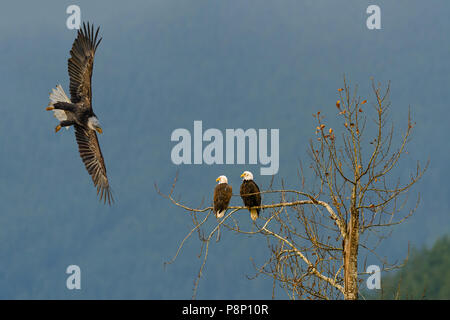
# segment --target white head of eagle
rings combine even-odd
[[[242,179],[243,177],[243,180],[253,180],[253,174],[249,171],[244,171],[241,176]]]
[[[215,180],[219,183],[218,184],[224,183],[228,183],[227,177],[224,175],[222,175],[220,176]]]
[[[92,116],[88,118],[88,127],[93,130],[98,131],[96,132],[102,133],[102,129],[100,125],[100,123],[97,117],[96,116]]]

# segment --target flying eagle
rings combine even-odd
[[[248,171],[244,171],[241,176],[243,179],[240,189],[240,194],[245,206],[247,206],[250,212],[252,221],[255,221],[259,216],[260,208],[252,208],[261,206],[261,197],[260,190],[257,184],[254,182],[252,173]]]
[[[221,174],[216,180],[218,183],[214,190],[213,202],[214,206],[214,212],[217,218],[221,218],[224,216],[232,195],[232,187],[228,183],[227,177]]]
[[[88,172],[91,176],[101,200],[110,204],[113,202],[113,198],[108,180],[103,156],[101,151],[96,132],[103,133],[98,119],[93,111],[92,104],[92,93],[91,82],[95,52],[102,39],[98,39],[99,27],[94,34],[94,26],[83,23],[82,29],[78,30],[77,36],[72,46],[70,53],[71,57],[68,60],[68,71],[70,79],[70,92],[71,98],[70,101],[60,84],[50,93],[50,102],[46,110],[54,110],[54,115],[60,122],[55,129],[57,133],[63,126],[67,129],[72,125],[75,129],[75,136],[78,146],[80,155]]]

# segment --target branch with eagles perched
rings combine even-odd
[[[207,236],[200,235],[200,228],[206,222],[214,208],[213,206],[209,206],[200,208],[193,208],[181,203],[173,197],[175,186],[178,180],[178,172],[169,193],[164,195],[155,183],[155,188],[158,194],[172,202],[176,206],[181,208],[192,214],[203,213],[208,213],[200,222],[193,216],[194,223],[194,227],[185,237],[180,244],[173,258],[164,264],[170,264],[174,262],[179,254],[187,239],[191,237],[196,231],[199,232],[200,239],[205,243],[205,249],[203,259],[194,287],[194,298],[195,296],[199,281],[207,259],[209,248],[209,243],[215,234],[220,238],[220,228],[222,225],[236,232],[247,234],[261,234],[273,237],[283,242],[292,249],[295,254],[302,259],[307,266],[310,273],[324,281],[325,281],[338,290],[343,293],[344,289],[337,281],[337,272],[333,278],[322,274],[305,254],[290,241],[268,228],[269,223],[278,215],[283,208],[290,207],[295,207],[305,205],[313,205],[325,208],[330,217],[334,221],[338,228],[342,237],[345,238],[345,221],[341,221],[331,206],[326,202],[319,200],[307,193],[295,190],[276,190],[260,191],[259,194],[278,193],[284,194],[289,193],[303,196],[309,199],[293,201],[284,201],[277,203],[255,206],[254,209],[276,209],[273,214],[264,221],[264,224],[255,231],[245,231],[241,230],[237,227],[228,226],[225,222],[234,214],[240,210],[247,210],[247,206],[228,206],[229,213],[222,219],[218,219],[217,225],[213,229]]]

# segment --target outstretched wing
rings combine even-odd
[[[95,52],[102,39],[101,37],[97,42],[97,38],[99,31],[98,27],[94,36],[94,27],[89,24],[83,23],[83,26],[78,31],[77,37],[74,42],[70,52],[71,56],[68,61],[68,71],[70,79],[70,90],[71,100],[74,104],[87,99],[90,107],[92,100],[91,86],[91,82]]]
[[[95,186],[97,187],[97,194],[100,194],[100,200],[106,201],[111,205],[111,202],[114,202],[108,180],[104,160],[97,137],[96,132],[75,124],[75,135],[78,145],[80,155],[88,172],[91,176]]]

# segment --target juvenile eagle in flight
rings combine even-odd
[[[99,29],[98,27],[95,33],[93,25],[83,23],[82,29],[78,30],[77,36],[72,46],[70,53],[71,57],[68,60],[68,71],[70,79],[70,92],[71,98],[69,99],[60,85],[57,85],[50,94],[50,102],[46,110],[54,110],[54,115],[60,122],[55,129],[55,133],[65,126],[67,130],[70,126],[74,126],[75,132],[75,136],[78,146],[80,155],[88,172],[91,176],[94,184],[97,188],[97,193],[104,202],[108,201],[109,205],[113,202],[113,198],[108,180],[103,156],[101,151],[96,132],[103,133],[98,119],[93,111],[92,104],[92,95],[91,82],[95,52],[102,39],[97,40]]]
[[[221,174],[216,180],[218,183],[214,189],[213,204],[214,205],[213,210],[217,218],[221,218],[224,216],[232,195],[232,187],[228,183],[227,177]]]
[[[261,206],[261,197],[260,190],[257,184],[254,182],[252,173],[248,171],[244,171],[241,176],[243,179],[240,189],[240,194],[245,206],[247,207],[250,212],[252,221],[255,221],[259,216],[260,208],[252,208]]]

